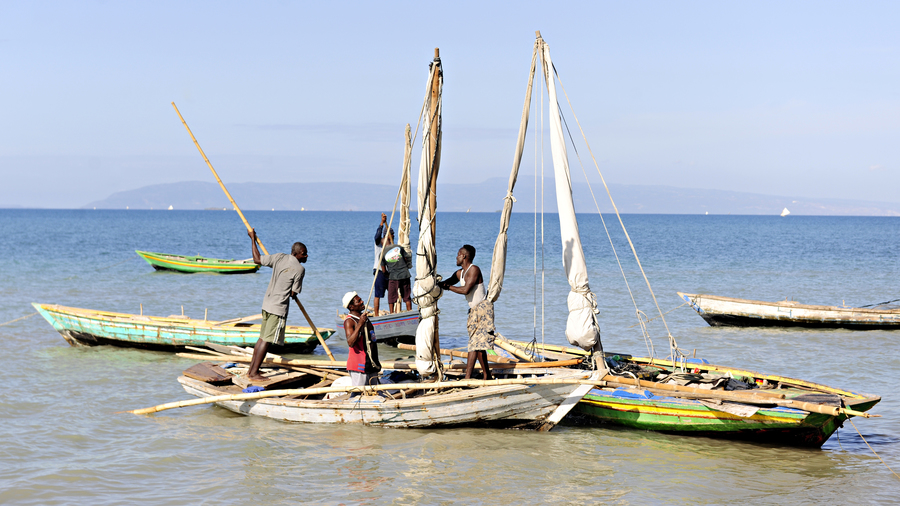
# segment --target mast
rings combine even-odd
[[[560,115],[555,83],[553,77],[553,67],[548,45],[541,37],[540,32],[536,32],[537,43],[540,47],[545,82],[548,90],[551,151],[553,160],[563,257],[563,264],[570,287],[567,303],[569,310],[565,335],[569,343],[580,347],[585,350],[602,353],[599,327],[596,316],[597,308],[595,297],[589,286],[586,263],[574,208],[565,140]]]
[[[436,186],[440,163],[441,145],[441,95],[443,78],[439,50],[435,47],[435,57],[429,68],[429,74],[424,112],[422,155],[420,165],[418,185],[418,207],[419,239],[417,247],[416,272],[416,280],[413,289],[413,295],[420,311],[420,320],[416,334],[416,366],[421,375],[431,375],[438,371],[439,363],[439,329],[437,301],[442,294],[438,281],[436,270],[436,232],[435,228],[436,200]]]

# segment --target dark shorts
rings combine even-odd
[[[410,279],[408,278],[398,280],[389,280],[388,289],[388,300],[389,304],[393,304],[397,302],[399,297],[405,302],[410,302]]]
[[[386,274],[382,271],[378,270],[377,273],[374,285],[374,298],[384,298],[386,291],[388,287],[388,280]]]

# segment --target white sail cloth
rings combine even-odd
[[[412,293],[415,303],[419,306],[420,320],[416,333],[416,367],[421,375],[435,374],[437,361],[435,341],[438,330],[438,310],[437,302],[443,292],[439,286],[436,272],[435,223],[432,205],[436,200],[433,182],[437,179],[439,168],[441,132],[441,96],[442,78],[439,58],[435,58],[430,70],[424,110],[425,116],[423,123],[423,147],[417,187],[418,207],[419,239],[417,247],[416,278]]]
[[[586,264],[574,209],[565,140],[561,123],[557,95],[552,72],[553,67],[548,45],[539,38],[542,48],[543,70],[548,90],[550,109],[549,115],[551,147],[555,178],[557,199],[563,255],[563,264],[571,290],[567,298],[569,312],[566,329],[566,336],[569,343],[587,350],[593,349],[599,342],[599,331],[596,320],[596,300],[589,286]]]
[[[411,195],[411,181],[410,177],[411,155],[411,136],[410,125],[407,123],[405,134],[405,147],[403,168],[400,189],[400,219],[398,239],[398,243],[407,253],[411,255],[410,238],[409,234],[410,230],[410,217],[409,210]]]

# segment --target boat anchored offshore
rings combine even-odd
[[[900,305],[890,305],[891,301],[866,307],[853,307],[809,305],[787,300],[776,302],[769,302],[734,298],[711,295],[678,292],[679,296],[684,300],[711,326],[763,327],[769,326],[820,328],[841,328],[859,330],[883,330],[900,329]]]
[[[146,260],[154,269],[190,273],[205,272],[227,274],[254,273],[261,267],[254,263],[252,259],[241,260],[208,258],[199,256],[188,256],[135,250],[137,254]]]
[[[258,315],[222,321],[199,320],[177,315],[165,317],[137,315],[45,304],[32,303],[37,310],[63,337],[72,346],[108,345],[168,351],[177,351],[187,346],[202,346],[208,342],[221,345],[253,346],[259,338],[261,325],[248,322],[262,318]],[[285,345],[272,347],[273,351],[302,353],[311,353],[319,343],[311,327],[286,326],[285,331]],[[324,340],[334,333],[334,329],[318,329]]]

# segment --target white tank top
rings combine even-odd
[[[486,291],[483,282],[477,284],[473,289],[466,294],[466,299],[470,308],[474,309],[476,305],[486,298]],[[460,286],[465,286],[465,278],[466,274],[472,265],[470,265],[463,273],[460,280]]]

